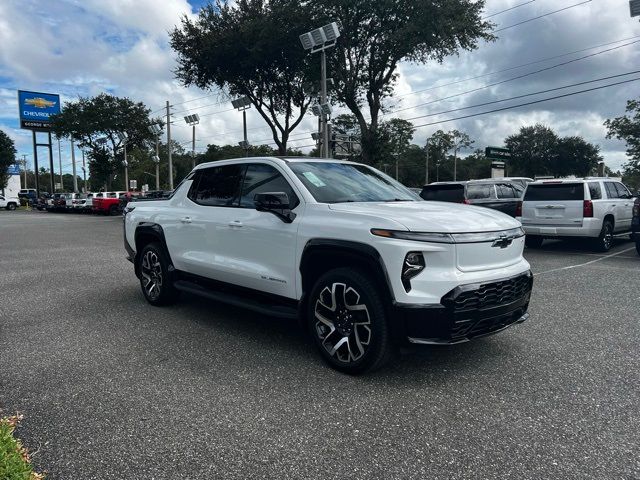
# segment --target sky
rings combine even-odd
[[[476,50],[423,65],[401,63],[394,96],[387,101],[385,119],[396,117],[410,119],[417,127],[413,142],[423,146],[428,136],[438,129],[466,131],[475,141],[474,148],[502,145],[505,138],[525,126],[543,122],[562,136],[579,135],[600,146],[607,166],[617,171],[627,160],[623,141],[607,140],[603,120],[624,114],[626,100],[639,97],[640,80],[491,114],[454,120],[459,117],[637,78],[640,73],[595,81],[640,70],[640,25],[637,18],[630,18],[628,0],[487,0],[485,14],[496,26],[498,39],[492,43],[481,42]],[[1,0],[0,5],[0,128],[14,140],[21,159],[23,154],[32,169],[33,153],[30,131],[18,129],[17,89],[59,93],[63,102],[105,92],[143,102],[157,115],[162,115],[167,99],[173,106],[172,137],[190,149],[191,130],[182,119],[187,114],[198,113],[201,118],[196,135],[196,151],[203,151],[209,143],[234,144],[243,139],[241,114],[234,111],[223,92],[185,88],[174,78],[175,56],[168,44],[168,34],[184,15],[195,16],[205,0]],[[254,144],[271,142],[269,129],[255,111],[248,110],[249,141]],[[317,128],[317,120],[310,113],[292,135],[290,146],[310,150],[310,132]],[[60,155],[64,173],[71,172],[70,144],[63,140]],[[527,97],[478,107],[464,108],[523,95]],[[58,166],[58,150],[54,147],[55,170]],[[558,89],[544,94],[528,95],[551,89]],[[559,88],[582,82],[590,82],[568,88]],[[335,115],[344,110],[335,106]],[[47,158],[44,149],[38,157]]]

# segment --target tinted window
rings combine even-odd
[[[518,198],[520,195],[514,189],[511,184],[496,184],[497,196],[500,199],[509,199]]]
[[[615,185],[618,195],[619,198],[630,198],[630,193],[624,184],[618,183],[613,184]]]
[[[291,162],[289,167],[309,191],[316,201],[324,203],[359,202],[419,201],[419,199],[403,185],[372,168],[364,165],[328,162]]]
[[[526,191],[524,198],[525,201],[559,201],[580,200],[584,200],[584,187],[582,183],[564,183],[560,184],[543,184],[539,185],[529,184]]]
[[[593,200],[597,200],[602,199],[602,193],[600,185],[598,182],[589,182],[588,185],[590,193],[591,199]]]
[[[237,205],[242,175],[244,169],[244,165],[225,165],[227,166],[213,167],[201,170],[189,193],[189,198],[198,204],[209,206],[233,206]]]
[[[252,164],[247,167],[242,187],[242,192],[240,202],[240,206],[254,208],[254,197],[256,193],[277,192],[282,192],[286,193],[293,208],[297,203],[297,197],[287,181],[273,166],[262,164]]]
[[[464,202],[464,186],[460,184],[455,184],[453,185],[430,185],[424,187],[420,195],[424,200],[433,201],[438,201],[460,203]]]
[[[493,184],[483,184],[479,185],[471,184],[467,186],[467,199],[473,200],[476,199],[486,199],[495,198],[494,188]]]
[[[618,198],[618,195],[617,191],[613,182],[605,182],[605,187],[607,194],[608,199],[613,199]]]

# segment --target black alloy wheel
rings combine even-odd
[[[358,374],[379,368],[390,359],[393,348],[389,334],[385,310],[377,287],[361,270],[346,268],[339,268],[324,274],[316,283],[309,298],[308,311],[308,323],[310,333],[323,358],[332,367],[347,374]]]
[[[168,272],[169,268],[169,263],[166,254],[160,245],[156,243],[152,243],[145,246],[138,257],[141,289],[145,297],[149,303],[155,306],[166,305],[174,302],[177,297],[177,292],[173,286]]]
[[[603,224],[603,226],[601,231],[595,242],[595,248],[597,251],[605,253],[609,251],[613,245],[613,225],[610,220],[606,220]]]

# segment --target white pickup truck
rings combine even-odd
[[[6,196],[0,194],[0,208],[3,208],[7,210],[15,210],[19,205],[20,207],[20,202],[19,198]]]
[[[334,368],[354,375],[381,366],[399,343],[452,344],[493,333],[526,320],[533,280],[528,262],[523,258],[524,234],[518,221],[504,214],[484,208],[437,202],[426,202],[383,173],[364,165],[343,161],[302,158],[249,158],[198,164],[168,199],[129,203],[124,212],[125,246],[147,301],[153,305],[170,304],[181,291],[251,309],[265,315],[296,318],[305,325],[324,359]]]

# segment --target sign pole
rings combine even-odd
[[[50,170],[50,185],[52,195],[55,191],[54,178],[54,163],[52,145],[52,139],[51,134],[52,133],[48,132],[48,144],[47,144],[49,152]]]
[[[40,195],[39,176],[38,158],[37,151],[36,134],[35,130],[32,130],[33,145],[34,155],[34,171],[36,195],[39,199]]]
[[[74,142],[72,138],[71,143],[71,149],[72,167],[73,181],[73,185],[74,193],[78,193],[78,186],[76,170],[75,151]]]

